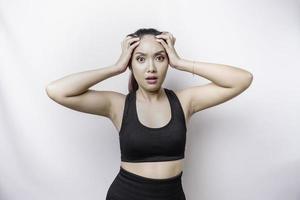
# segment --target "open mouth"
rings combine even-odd
[[[153,84],[157,82],[157,78],[155,77],[149,77],[151,78],[146,78],[146,79],[149,84]]]

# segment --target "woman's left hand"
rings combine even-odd
[[[170,66],[176,69],[179,65],[179,62],[181,59],[176,52],[174,46],[176,39],[171,33],[167,32],[163,32],[162,34],[158,35],[156,35],[157,41],[160,42],[165,49],[168,55],[169,61]],[[164,38],[167,42],[167,43],[163,40]]]

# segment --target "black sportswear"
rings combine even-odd
[[[171,120],[166,125],[157,128],[153,128],[143,125],[138,118],[136,106],[136,91],[130,92],[126,96],[122,121],[119,136],[121,156],[121,161],[132,162],[146,162],[167,161],[180,159],[184,158],[186,141],[186,127],[184,113],[177,95],[171,89],[163,88],[168,98],[169,104],[171,107]]]

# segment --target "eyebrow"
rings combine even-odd
[[[162,53],[165,53],[165,51],[163,50],[156,52],[154,55]],[[138,54],[147,55],[145,53],[141,52],[137,52],[134,54]]]

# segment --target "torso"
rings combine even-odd
[[[179,160],[166,161],[158,162],[144,162],[134,163],[121,161],[121,167],[128,171],[144,177],[153,178],[157,179],[168,178],[178,175],[183,169],[184,158]],[[169,104],[166,96],[163,102],[156,102],[152,105],[148,103],[143,105],[143,103],[137,101],[137,112],[139,121],[146,126],[151,127],[162,127],[168,123],[171,117],[170,107],[165,105]],[[111,119],[119,134],[121,126],[123,113],[123,109],[125,104],[125,94],[122,98],[115,101],[121,101],[113,105],[119,105],[114,109],[118,112],[114,112],[115,116]],[[189,107],[188,103],[183,96],[181,96],[179,92],[174,91],[178,98],[182,106],[184,112],[186,125],[188,124],[190,117],[189,111]],[[160,112],[163,118],[154,118],[150,116],[155,115],[156,110]],[[157,119],[154,121],[148,119]],[[149,110],[152,111],[152,113],[149,113]],[[148,113],[145,112],[148,111]]]

